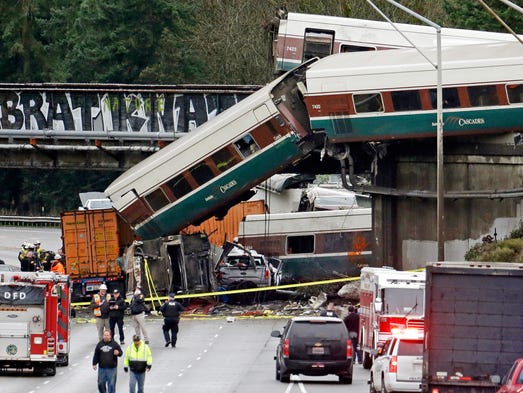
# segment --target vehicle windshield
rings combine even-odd
[[[387,288],[383,290],[383,312],[387,314],[410,315],[424,315],[424,289],[394,288]]]
[[[419,340],[400,340],[397,355],[400,356],[423,356],[423,342]]]
[[[292,335],[297,338],[301,338],[330,339],[335,340],[344,339],[344,331],[342,323],[321,323],[299,322],[294,322],[292,329]]]
[[[264,262],[261,256],[253,256],[252,261],[251,258],[247,255],[235,256],[231,256],[230,255],[226,258],[226,262],[225,265],[228,266],[244,266],[253,267],[253,262],[255,264],[254,265],[260,267],[260,266],[264,266]]]
[[[226,260],[226,264],[229,266],[237,266],[240,264],[244,264],[242,265],[249,266],[250,264],[250,258],[247,256],[229,256]]]

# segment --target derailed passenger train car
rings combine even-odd
[[[423,25],[396,23],[392,24],[386,21],[381,21],[322,15],[287,12],[281,10],[276,18],[268,27],[273,36],[273,57],[276,74],[290,70],[308,59],[315,57],[321,58],[339,53],[352,53],[417,47],[428,48],[436,46],[436,33],[434,27]],[[441,28],[442,47],[451,46],[508,42],[517,42],[511,34],[476,30]]]
[[[214,215],[223,217],[229,207],[252,196],[251,188],[280,170],[307,155],[318,144],[311,132],[309,119],[302,96],[302,88],[306,69],[313,63],[314,59],[277,79],[239,103],[143,161],[120,176],[105,191],[115,208],[142,238],[147,239],[173,234],[191,224],[197,224]]]
[[[324,146],[326,152],[341,152],[352,142],[359,142],[436,137],[437,103],[436,50],[424,49],[424,56],[414,49],[399,49],[394,51],[382,51],[332,55],[317,62],[313,59],[282,76],[207,123],[148,158],[119,177],[105,191],[122,217],[130,224],[138,235],[146,239],[175,233],[190,224],[196,224],[213,215],[222,217],[232,205],[251,197],[251,188],[293,163],[300,161],[316,146]],[[443,115],[445,136],[511,132],[523,132],[523,47],[519,42],[443,48],[441,52],[443,79]]]
[[[437,89],[437,50],[423,48],[421,53],[414,49],[399,50],[334,55],[322,59],[309,69],[306,76],[307,90],[305,97],[312,128],[324,130],[330,143],[337,144],[352,142],[380,141],[432,137],[436,137]],[[523,131],[523,45],[516,43],[458,46],[443,48],[441,52],[444,136],[466,135]]]

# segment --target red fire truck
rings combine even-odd
[[[32,369],[35,374],[53,376],[56,372],[56,366],[68,366],[69,352],[70,320],[70,283],[68,275],[59,275],[49,272],[1,272],[0,277],[0,369],[23,371],[23,369]]]
[[[363,365],[364,369],[370,369],[378,348],[396,331],[408,329],[415,329],[424,330],[424,310],[425,272],[398,271],[389,267],[376,268],[372,267],[365,267],[361,270],[360,293],[360,323],[359,346],[363,353]]]

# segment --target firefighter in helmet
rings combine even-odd
[[[65,274],[65,269],[61,261],[61,257],[59,254],[55,254],[54,259],[51,265],[50,271],[59,274]]]

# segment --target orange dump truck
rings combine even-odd
[[[88,300],[93,294],[97,293],[101,284],[105,283],[110,291],[118,289],[125,294],[125,273],[123,269],[123,258],[125,250],[136,239],[131,229],[117,214],[113,209],[100,209],[98,210],[81,210],[64,212],[61,216],[61,222],[63,246],[65,254],[65,267],[73,285],[72,296],[73,300]]]

